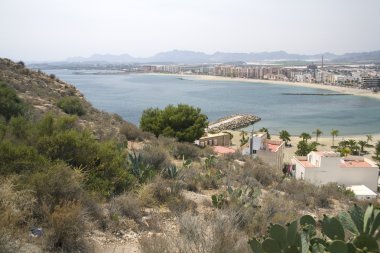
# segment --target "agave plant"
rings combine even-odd
[[[162,173],[165,178],[174,179],[178,176],[178,171],[175,165],[173,165],[168,167],[167,167],[163,169]]]
[[[151,178],[153,173],[153,169],[151,165],[149,164],[145,164],[145,163],[142,159],[141,155],[133,152],[133,154],[130,154],[128,155],[131,166],[130,168],[133,175],[138,179],[140,183],[143,183],[146,179]]]

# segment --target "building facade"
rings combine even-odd
[[[295,177],[298,179],[303,179],[317,185],[320,185],[332,182],[347,186],[359,185],[363,185],[367,187],[372,191],[377,192],[379,172],[379,169],[376,163],[364,157],[355,156],[351,157],[340,157],[339,153],[330,151],[320,152],[312,151],[305,157],[293,157],[292,161],[296,166],[296,170]]]

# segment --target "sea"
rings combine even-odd
[[[336,94],[336,92],[319,89],[264,83],[252,83],[235,80],[203,80],[197,77],[174,75],[146,74],[131,74],[106,72],[98,73],[93,71],[79,70],[56,69],[43,71],[49,74],[54,74],[59,78],[77,87],[92,104],[98,109],[117,114],[126,120],[138,125],[143,111],[148,108],[153,107],[163,108],[170,104],[176,105],[182,103],[201,108],[202,113],[206,114],[210,121],[233,114],[242,113],[258,115],[262,120],[245,130],[257,130],[263,127],[268,128],[270,133],[277,134],[282,130],[287,130],[290,134],[297,135],[303,132],[311,133],[318,128],[322,130],[322,135],[329,136],[332,129],[337,129],[341,135],[351,135],[374,134],[380,133],[380,100],[372,98],[350,95],[323,96],[313,95],[286,95],[286,93],[298,93],[319,94],[323,93]]]

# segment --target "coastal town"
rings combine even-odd
[[[205,75],[221,77],[265,80],[276,81],[282,81],[300,83],[313,83],[354,88],[372,90],[376,92],[380,90],[380,65],[374,64],[350,64],[344,65],[324,64],[322,57],[317,64],[310,62],[309,64],[305,63],[297,65],[275,63],[249,63],[213,64],[183,65],[139,65],[124,69],[127,72],[160,73],[199,75]]]

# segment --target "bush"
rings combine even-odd
[[[83,106],[81,101],[78,97],[72,96],[67,96],[69,97],[64,97],[58,101],[57,106],[64,111],[64,112],[69,114],[81,116],[85,114],[86,112]]]
[[[188,212],[183,213],[179,220],[179,234],[177,234],[170,236],[173,247],[173,252],[196,252],[225,253],[246,253],[251,252],[247,243],[246,244],[247,238],[240,230],[239,232],[234,215],[226,212],[217,211],[215,214],[207,218],[199,215],[195,215]]]
[[[177,216],[179,216],[183,213],[187,211],[194,213],[196,212],[197,205],[194,201],[186,199],[181,195],[169,199],[167,203],[167,206],[171,212]]]
[[[33,217],[33,211],[36,204],[36,200],[33,194],[30,190],[17,190],[11,179],[0,179],[0,252],[8,253],[15,252],[19,252],[17,240],[22,239],[24,227],[32,225]]]
[[[149,134],[144,132],[138,128],[138,127],[133,124],[129,122],[125,122],[120,128],[120,134],[123,134],[126,138],[128,140],[136,140],[141,141],[145,139],[149,139]]]
[[[161,170],[171,165],[168,153],[163,147],[154,145],[145,145],[141,153],[142,159],[145,164],[149,164],[155,168],[153,169],[160,170]]]
[[[23,115],[25,111],[25,107],[21,100],[17,95],[15,90],[9,87],[4,83],[0,81],[0,115],[4,117],[7,121],[13,116],[19,116]]]
[[[154,234],[150,236],[146,235],[142,236],[139,240],[140,250],[143,253],[168,253],[173,252],[170,250],[170,246],[167,239],[162,235],[158,235]]]
[[[48,230],[46,242],[47,248],[54,250],[55,249],[59,249],[63,251],[72,252],[90,252],[89,247],[85,242],[84,237],[86,232],[86,228],[85,224],[86,222],[85,215],[83,212],[81,204],[78,202],[64,202],[60,205],[55,207],[52,213],[49,218],[50,229]]]
[[[172,155],[177,159],[182,159],[184,158],[186,160],[190,159],[192,160],[199,159],[200,153],[201,153],[201,149],[193,144],[187,143],[175,143],[172,151]]]
[[[0,142],[0,175],[8,175],[14,173],[21,173],[34,170],[43,164],[44,164],[44,158],[37,153],[37,151],[33,148],[23,144],[14,144],[8,141]]]
[[[267,193],[262,201],[260,210],[257,211],[254,216],[251,220],[251,223],[247,225],[247,234],[260,236],[264,234],[267,230],[267,224],[271,223],[275,224],[276,223],[284,225],[298,217],[297,216],[297,205],[292,201],[288,199],[284,196],[278,193]]]
[[[131,193],[126,193],[124,194],[114,198],[110,201],[109,210],[110,208],[110,213],[113,217],[113,215],[124,216],[135,220],[136,221],[140,221],[140,220],[142,216],[142,209],[141,202],[136,195],[135,195]]]
[[[34,191],[36,195],[37,200],[40,207],[44,206],[45,210],[40,209],[39,212],[41,216],[44,216],[44,212],[48,211],[49,213],[53,211],[55,207],[61,203],[66,202],[77,202],[81,200],[83,195],[83,190],[81,186],[82,175],[78,171],[74,171],[66,165],[62,164],[58,164],[47,167],[43,170],[32,175],[27,179],[31,187]]]
[[[262,162],[258,159],[253,160],[249,159],[248,159],[244,165],[244,169],[248,170],[252,170],[252,174],[255,179],[262,185],[264,186],[268,186],[272,184],[280,181],[282,177],[282,172]]]

